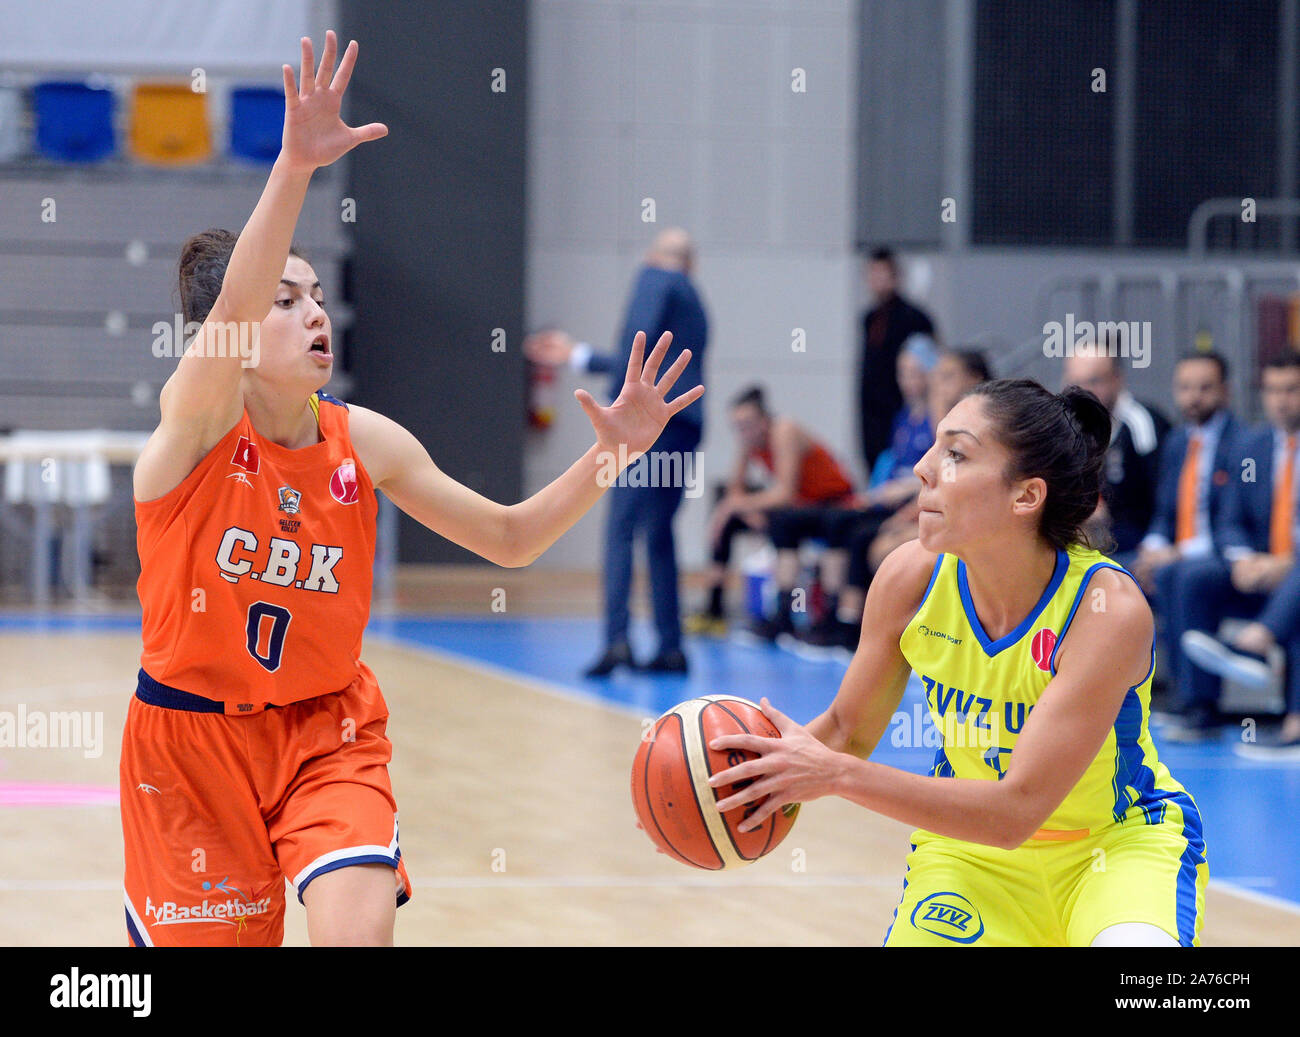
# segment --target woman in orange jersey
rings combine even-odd
[[[396,907],[412,893],[398,842],[397,811],[388,776],[387,709],[373,674],[359,656],[369,610],[378,489],[424,526],[500,565],[527,566],[591,508],[622,466],[649,449],[670,417],[703,394],[699,385],[668,403],[664,398],[690,359],[686,349],[659,379],[669,335],[646,358],[644,334],[636,337],[622,394],[606,408],[581,389],[574,393],[596,430],[596,442],[568,471],[532,497],[511,507],[494,503],[445,476],[410,432],[376,412],[323,394],[333,364],[331,323],[311,264],[292,250],[292,235],[313,170],[388,132],[381,123],[349,128],[338,114],[358,50],[350,43],[335,74],[336,38],[331,31],[318,69],[309,39],[303,38],[301,78],[283,66],[286,107],[282,147],[261,197],[241,235],[207,231],[187,241],[179,270],[185,320],[203,325],[160,394],[161,419],[134,468],[144,643],[137,686],[124,731],[120,773],[127,931],[132,945],[277,945],[282,941],[286,877],[305,906],[313,944],[391,944]]]

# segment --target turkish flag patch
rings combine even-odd
[[[247,436],[240,436],[233,456],[230,463],[242,468],[251,474],[256,474],[260,466],[260,459],[257,446]]]

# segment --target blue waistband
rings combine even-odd
[[[151,705],[167,708],[200,713],[225,713],[225,705],[222,701],[213,700],[177,689],[156,681],[141,668],[138,674],[136,697]]]

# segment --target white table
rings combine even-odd
[[[4,505],[29,504],[33,510],[32,527],[24,531],[32,541],[31,593],[35,604],[44,605],[50,601],[53,576],[49,560],[53,533],[52,515],[55,505],[68,506],[72,515],[72,591],[79,600],[88,597],[91,579],[91,535],[93,531],[93,508],[109,499],[111,486],[109,475],[110,465],[133,465],[147,441],[149,433],[100,430],[48,431],[22,429],[0,439],[0,461],[4,461]],[[8,525],[17,524],[6,516]]]
[[[91,537],[94,525],[93,508],[106,502],[111,495],[110,466],[133,466],[151,433],[104,430],[54,431],[19,430],[8,436],[0,436],[0,462],[4,463],[3,501],[5,505],[28,504],[33,508],[32,527],[18,531],[31,539],[33,555],[31,591],[35,605],[49,604],[53,580],[49,556],[53,534],[52,513],[56,504],[69,507],[72,517],[72,592],[79,600],[89,597],[91,578]],[[374,595],[382,601],[391,600],[397,553],[397,509],[385,495],[378,493],[379,508],[374,577]],[[6,514],[6,525],[19,525]]]

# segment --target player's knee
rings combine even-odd
[[[319,877],[309,885],[302,896],[307,910],[309,936],[313,946],[391,946],[393,942],[395,899],[393,871],[385,865],[367,864],[338,870]]]
[[[309,926],[310,941],[313,947],[329,946],[342,947],[387,947],[393,945],[393,925],[376,920],[367,921],[343,919],[334,919],[315,926]]]
[[[319,905],[315,911],[308,909],[309,936],[312,946],[392,946],[394,934],[394,908],[392,904],[382,905],[364,900],[358,901],[332,900]]]
[[[1179,946],[1179,941],[1159,927],[1149,923],[1129,922],[1111,925],[1099,932],[1090,945],[1094,947],[1148,947]]]

